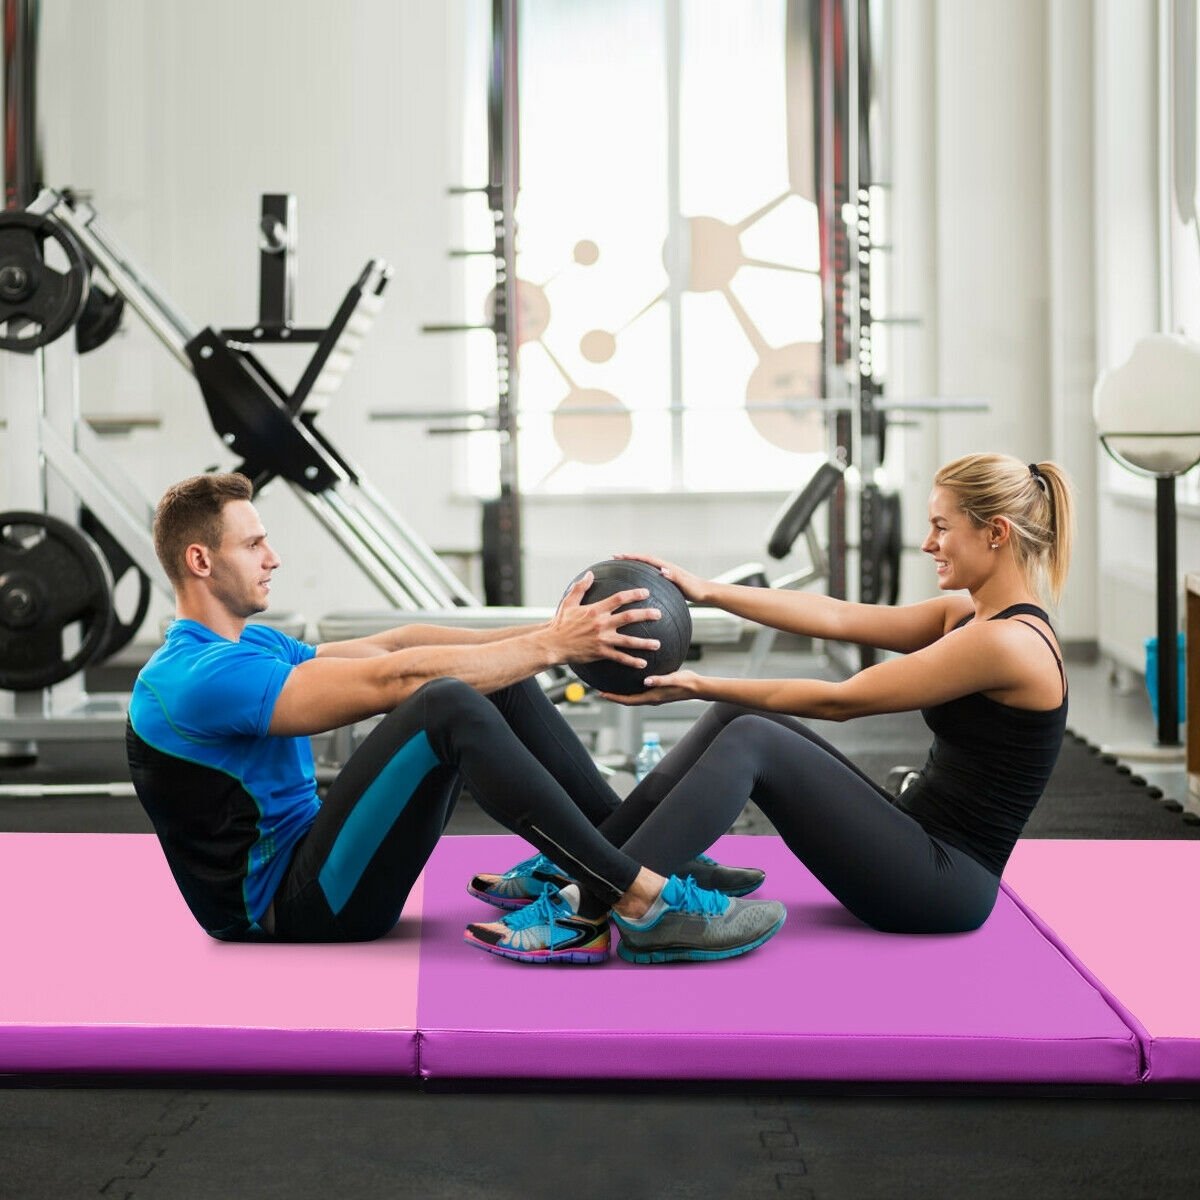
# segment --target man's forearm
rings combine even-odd
[[[405,649],[446,645],[468,646],[489,644],[525,635],[545,625],[508,627],[494,630],[482,630],[421,624],[399,626],[370,635],[341,642],[323,643],[317,652],[326,657],[360,658],[377,656]]]
[[[530,677],[562,660],[561,650],[554,645],[546,626],[533,628],[507,632],[508,636],[479,643],[436,642],[400,648],[388,656],[396,669],[394,679],[403,694],[408,694],[429,680],[450,676],[457,678],[486,694]]]

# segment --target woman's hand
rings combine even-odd
[[[613,558],[642,562],[657,568],[663,576],[675,584],[687,599],[696,603],[705,603],[710,586],[709,581],[675,564],[652,555],[621,553],[613,556]]]
[[[604,699],[629,706],[656,705],[672,701],[694,698],[699,694],[699,688],[703,677],[690,670],[682,670],[659,676],[648,676],[645,681],[647,686],[644,692],[629,695],[608,693],[599,693]]]

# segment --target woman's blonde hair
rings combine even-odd
[[[1051,598],[1057,604],[1067,579],[1073,535],[1073,502],[1069,480],[1060,466],[1053,462],[1025,463],[1014,457],[1000,454],[970,454],[948,463],[938,471],[933,482],[954,492],[961,510],[980,528],[1000,516],[1011,523],[1014,553],[1036,592],[1048,591]]]

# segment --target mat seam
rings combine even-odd
[[[1062,936],[1021,897],[1010,884],[1002,881],[1001,888],[1016,905],[1030,923],[1056,951],[1096,992],[1132,1034],[1138,1053],[1138,1082],[1149,1082],[1152,1035],[1136,1016],[1083,961],[1070,947]]]

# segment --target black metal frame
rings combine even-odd
[[[1135,438],[1160,439],[1175,437],[1196,437],[1198,433],[1179,433],[1122,430],[1100,434],[1100,441],[1107,453],[1121,465],[1132,472],[1155,480],[1156,610],[1158,659],[1157,700],[1157,745],[1170,748],[1182,745],[1179,734],[1180,714],[1177,655],[1177,641],[1179,629],[1176,486],[1177,478],[1195,466],[1195,461],[1181,471],[1161,473],[1144,469],[1122,455],[1110,444],[1113,439]]]

